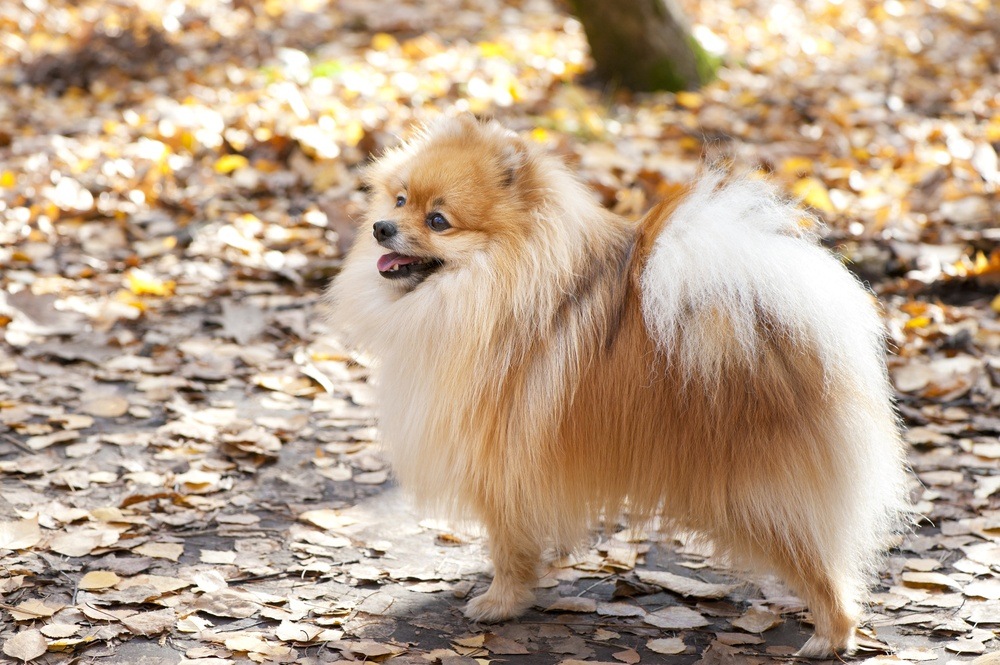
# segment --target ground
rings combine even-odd
[[[482,538],[473,530],[416,515],[379,454],[367,363],[331,338],[321,294],[338,267],[364,204],[358,169],[421,118],[458,110],[493,116],[567,158],[609,207],[634,216],[693,175],[705,158],[771,177],[816,216],[815,231],[877,295],[885,309],[891,373],[907,432],[919,520],[884,563],[865,623],[858,662],[996,662],[1000,616],[1000,302],[999,297],[1000,16],[985,0],[915,2],[712,0],[687,5],[697,38],[726,63],[718,81],[699,91],[636,97],[593,81],[582,31],[561,5],[544,1],[442,0],[432,3],[305,0],[134,2],[35,0],[0,9],[0,582],[0,662],[188,663],[381,661],[454,664],[478,662],[785,663],[811,632],[805,607],[772,581],[733,576],[701,546],[612,525],[546,573],[534,608],[523,619],[490,626],[471,624],[460,614],[464,599],[483,590],[489,579]]]

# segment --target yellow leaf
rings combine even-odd
[[[682,91],[677,93],[676,94],[676,102],[681,106],[690,109],[696,109],[702,106],[703,102],[703,96],[699,93],[687,91]]]
[[[81,579],[78,585],[80,589],[91,590],[104,589],[113,587],[121,580],[115,572],[98,570],[89,572]]]
[[[827,189],[823,183],[818,179],[814,177],[807,177],[801,179],[794,184],[792,188],[794,195],[800,199],[806,204],[811,207],[826,212],[834,212],[834,207]]]
[[[1000,294],[998,294],[991,302],[990,306],[993,311],[1000,314]]]
[[[683,136],[679,142],[680,146],[684,151],[691,152],[700,152],[702,149],[702,145],[699,139],[692,136]]]
[[[925,327],[931,323],[931,319],[926,316],[919,316],[912,318],[905,323],[904,329],[912,329],[921,328]]]
[[[16,183],[16,174],[12,171],[7,170],[0,174],[0,187],[7,188],[13,187]]]
[[[248,159],[242,155],[236,154],[230,154],[220,157],[216,162],[214,168],[217,173],[223,174],[227,174],[249,165]]]
[[[494,57],[507,58],[508,50],[503,44],[485,41],[479,43],[478,46],[481,54],[485,57]]]
[[[793,156],[784,159],[781,164],[780,168],[781,172],[785,173],[792,176],[801,176],[807,174],[812,173],[813,169],[813,160],[805,157],[797,156]]]
[[[342,131],[342,134],[345,144],[352,147],[357,146],[360,141],[364,138],[365,132],[363,125],[357,121],[351,121],[345,125]]]
[[[371,46],[372,49],[378,51],[388,51],[397,48],[399,45],[396,39],[392,35],[382,32],[376,34],[372,37]]]
[[[1000,141],[1000,113],[992,118],[986,128],[986,140],[993,143]]]
[[[537,127],[531,131],[530,138],[537,143],[544,143],[548,141],[550,136],[549,132],[545,129],[541,127]]]
[[[182,544],[176,543],[155,543],[149,542],[133,549],[134,553],[155,558],[159,558],[168,559],[176,562],[183,553],[184,548]]]
[[[126,285],[133,294],[138,295],[170,296],[174,293],[175,283],[173,280],[162,280],[143,270],[135,268],[129,271],[126,275]]]

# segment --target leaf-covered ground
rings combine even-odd
[[[481,538],[411,514],[378,453],[367,371],[324,333],[320,292],[338,266],[363,202],[356,169],[421,117],[457,109],[495,116],[566,157],[614,210],[633,216],[695,172],[703,156],[767,172],[824,219],[824,238],[883,299],[892,348],[889,360],[908,434],[922,520],[891,555],[875,593],[860,657],[888,663],[996,662],[1000,624],[1000,202],[1000,13],[986,0],[709,0],[687,3],[697,36],[729,64],[717,82],[698,92],[637,97],[605,90],[588,80],[587,46],[579,24],[549,0],[447,0],[374,3],[362,0],[27,1],[0,6],[0,635],[3,662],[189,663],[385,661],[460,665],[478,662],[785,663],[810,631],[802,604],[768,579],[740,585],[701,549],[626,529],[594,540],[543,578],[537,606],[522,620],[494,626],[472,626],[461,617],[462,599],[488,583]]]

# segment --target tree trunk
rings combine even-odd
[[[596,66],[596,74],[606,81],[638,91],[667,90],[672,91],[697,88],[713,78],[717,64],[694,39],[684,16],[673,0],[570,0],[575,14],[582,21]]]

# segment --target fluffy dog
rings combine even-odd
[[[331,290],[336,322],[350,343],[377,356],[380,428],[398,478],[424,506],[485,524],[496,574],[487,592],[469,601],[465,614],[475,620],[494,621],[516,616],[530,606],[543,547],[573,547],[600,514],[642,520],[657,516],[671,529],[704,535],[739,566],[776,573],[809,604],[816,630],[799,654],[818,657],[849,650],[870,579],[906,505],[904,455],[885,367],[882,324],[871,295],[802,228],[803,214],[758,180],[727,178],[712,170],[634,222],[605,211],[565,164],[499,126],[469,118],[437,122],[376,162],[366,174],[370,190],[369,233],[360,234]]]

